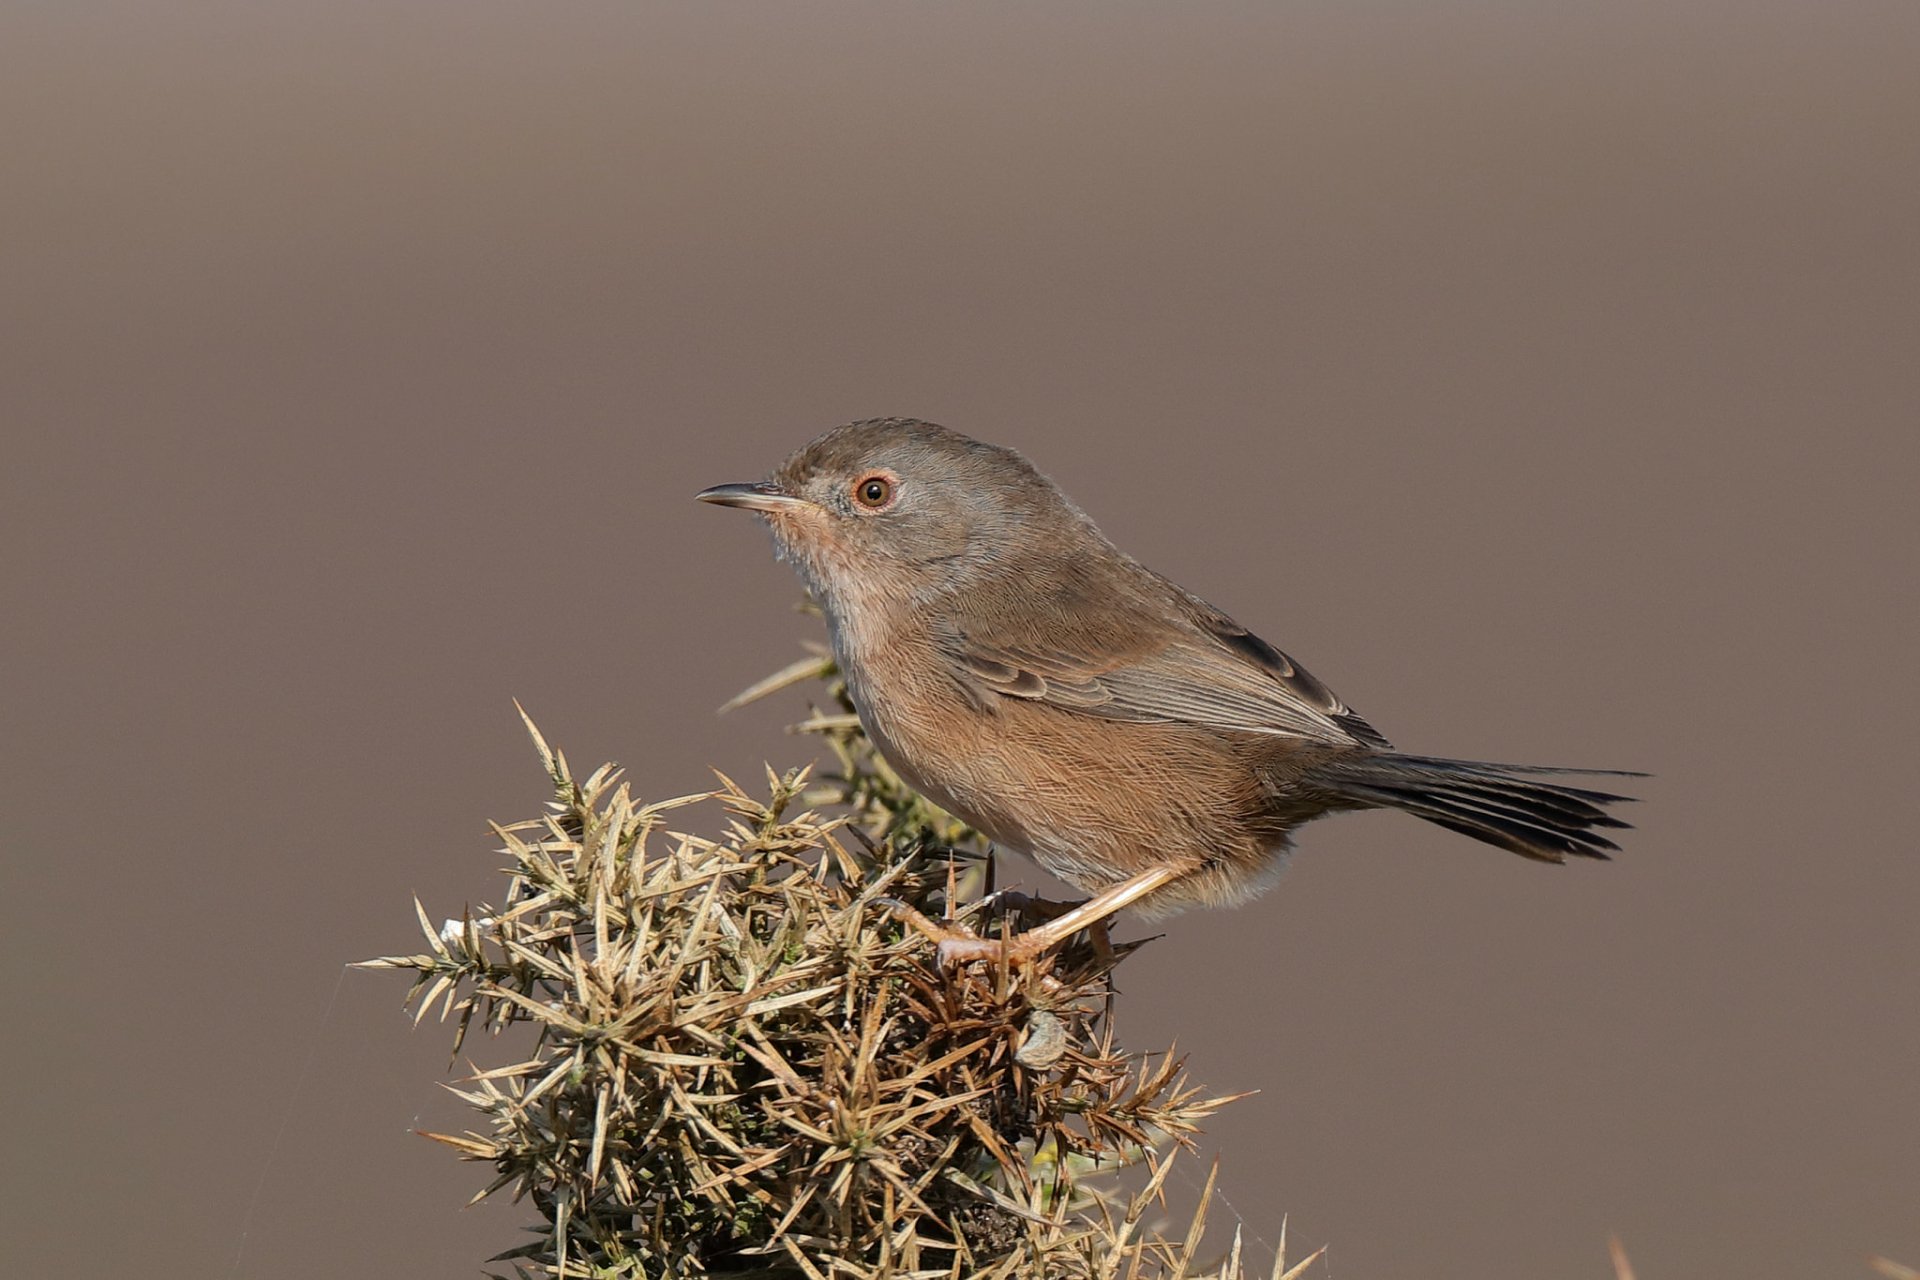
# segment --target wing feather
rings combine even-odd
[[[1092,633],[1089,617],[1115,618],[1113,610],[1058,609],[1024,613],[1018,636],[1008,636],[989,619],[962,612],[947,635],[949,651],[960,676],[978,690],[1005,697],[1041,702],[1069,711],[1106,719],[1158,723],[1188,723],[1228,732],[1302,738],[1337,745],[1388,746],[1387,740],[1290,658],[1209,605],[1159,578],[1168,591],[1157,625],[1128,627],[1126,636]],[[1174,605],[1175,618],[1165,618],[1164,604]]]

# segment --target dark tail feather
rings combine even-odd
[[[1632,799],[1618,794],[1538,780],[1546,776],[1570,774],[1642,775],[1623,771],[1575,770],[1506,765],[1381,753],[1347,758],[1327,765],[1320,776],[1337,794],[1361,806],[1400,809],[1439,825],[1530,858],[1559,863],[1572,856],[1606,859],[1619,847],[1599,832],[1603,829],[1625,829],[1631,825],[1605,811],[1605,806]]]

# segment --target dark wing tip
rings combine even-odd
[[[1210,632],[1223,644],[1260,667],[1308,705],[1325,716],[1361,744],[1381,749],[1392,749],[1390,741],[1361,716],[1352,710],[1326,685],[1283,652],[1208,605],[1205,620]]]

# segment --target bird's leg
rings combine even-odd
[[[1049,922],[1082,905],[1082,901],[1059,901],[1046,899],[1017,890],[1009,889],[987,895],[981,902],[989,909],[1017,916],[1023,924],[1028,921]],[[1089,937],[1097,959],[1104,964],[1112,961],[1114,957],[1109,928],[1110,918],[1098,920],[1088,927]]]
[[[1100,927],[1110,916],[1196,869],[1190,864],[1159,864],[1107,889],[1033,929],[1002,939],[981,938],[967,929],[936,923],[904,904],[895,904],[895,916],[937,942],[940,962],[954,964],[980,960],[1005,960],[1013,964],[1025,963],[1065,941],[1080,930]]]

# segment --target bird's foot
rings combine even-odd
[[[935,921],[910,905],[897,899],[882,899],[895,918],[935,943],[938,961],[942,966],[953,967],[983,961],[1005,964],[1011,967],[1029,965],[1040,956],[1070,938],[1077,928],[1059,931],[1050,923],[1006,937],[997,938],[983,937],[963,923],[955,921]]]

